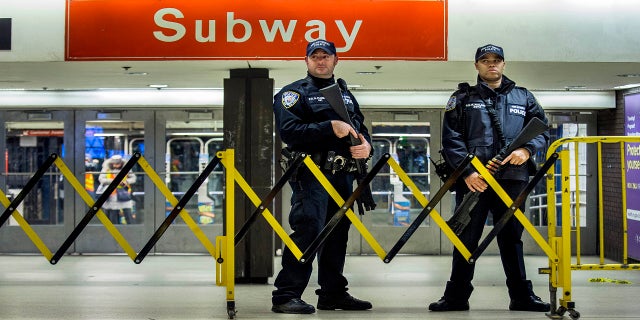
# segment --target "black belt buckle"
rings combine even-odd
[[[310,156],[311,160],[320,168],[323,168],[323,154],[318,152],[314,153],[311,153]]]

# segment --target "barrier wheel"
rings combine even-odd
[[[228,318],[230,319],[234,319],[236,314],[235,301],[227,301],[227,308]]]
[[[562,306],[558,307],[558,308],[556,312],[557,315],[562,316],[564,315],[567,310],[566,307]]]
[[[578,311],[574,310],[568,310],[570,318],[574,320],[579,319],[580,317],[580,313]]]

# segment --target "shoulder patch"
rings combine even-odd
[[[457,100],[455,95],[454,95],[450,97],[449,101],[448,101],[446,106],[445,111],[449,111],[454,110],[456,106]]]
[[[282,94],[282,105],[286,108],[288,109],[294,106],[298,101],[300,97],[300,93],[293,91],[287,91]]]

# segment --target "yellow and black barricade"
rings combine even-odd
[[[420,222],[415,221],[406,231],[389,253],[384,250],[351,209],[360,189],[360,185],[346,202],[332,186],[319,168],[308,155],[301,155],[276,183],[267,196],[261,200],[234,166],[234,149],[228,149],[218,152],[180,201],[175,198],[164,182],[139,153],[133,155],[123,168],[114,181],[118,181],[125,176],[134,165],[138,164],[172,205],[172,211],[141,251],[136,253],[100,208],[106,198],[116,186],[112,183],[103,195],[94,201],[78,180],[57,155],[53,154],[46,160],[12,202],[0,191],[0,202],[7,208],[0,217],[0,227],[12,215],[50,264],[56,264],[93,217],[97,217],[134,262],[139,264],[179,215],[216,261],[216,284],[226,288],[227,313],[230,318],[235,317],[235,276],[234,271],[235,255],[234,248],[260,214],[301,263],[306,261],[312,256],[331,230],[329,229],[316,240],[316,246],[306,248],[304,254],[291,239],[282,226],[267,208],[298,166],[306,166],[327,191],[340,209],[342,217],[348,218],[384,263],[389,263],[428,215],[468,262],[474,263],[501,227],[503,221],[499,221],[477,250],[471,253],[464,245],[435,208],[437,204],[460,174],[461,168],[444,183],[431,200],[427,199],[395,160],[386,153],[363,180],[363,184],[368,184],[384,165],[389,165],[423,208],[420,214]],[[542,165],[530,183],[516,199],[511,199],[491,174],[477,158],[469,156],[464,165],[468,163],[478,171],[507,206],[506,220],[512,215],[522,223],[525,229],[549,258],[549,267],[540,269],[540,273],[548,273],[552,307],[549,317],[560,317],[567,312],[574,319],[580,316],[571,297],[571,270],[640,270],[640,265],[627,263],[626,232],[626,215],[623,213],[624,259],[622,264],[604,264],[604,254],[601,248],[600,264],[585,264],[580,262],[580,249],[577,245],[577,263],[572,263],[572,232],[580,244],[580,228],[572,229],[572,216],[569,155],[567,150],[556,151],[562,144],[597,143],[599,160],[602,143],[618,143],[621,147],[621,171],[625,171],[624,152],[624,143],[640,143],[640,137],[580,137],[561,139],[553,143],[548,151],[547,161]],[[52,165],[56,165],[64,176],[89,207],[88,211],[54,255],[50,251],[16,208],[37,182]],[[225,223],[223,235],[216,237],[214,245],[185,210],[184,205],[218,164],[223,165],[225,184]],[[536,182],[547,175],[548,223],[548,239],[544,238],[518,208]],[[234,197],[236,183],[257,208],[236,235],[234,224]],[[554,164],[560,164],[561,198],[561,226],[559,231],[556,225],[555,176],[546,173],[554,170]],[[562,296],[557,306],[555,294],[558,288],[562,288]],[[600,247],[603,248],[603,226],[599,225]],[[599,168],[599,190],[602,185],[602,173]],[[626,194],[625,188],[621,188],[624,205]],[[579,208],[575,208],[575,219],[579,219]],[[599,215],[602,222],[603,208],[599,207]],[[624,173],[621,185],[625,183]]]
[[[215,168],[220,162],[220,157],[214,157],[204,169],[170,212],[160,226],[138,254],[134,260],[135,263],[139,264],[155,245],[177,216],[196,193],[198,189],[204,182]]]
[[[549,274],[549,284],[551,296],[551,318],[562,318],[566,312],[573,319],[579,318],[580,314],[575,308],[575,303],[572,299],[572,271],[591,270],[626,271],[640,270],[640,264],[628,263],[627,233],[626,178],[625,143],[640,143],[640,137],[634,136],[585,136],[558,139],[550,145],[547,155],[557,151],[559,158],[557,162],[559,169],[552,168],[552,171],[558,171],[556,177],[551,176],[547,181],[548,241],[554,252],[554,257],[549,255],[549,268],[541,269],[541,273]],[[603,155],[602,148],[603,144],[618,144],[620,148],[620,184],[618,185],[622,200],[622,228],[620,232],[622,245],[622,263],[605,263],[605,256],[604,214],[603,199],[604,190],[603,181]],[[597,155],[593,158],[598,160],[597,184],[596,188],[598,195],[596,199],[588,199],[584,196],[585,201],[598,201],[598,242],[599,254],[597,263],[583,263],[581,251],[581,215],[582,197],[580,187],[580,174],[571,172],[571,166],[578,168],[582,161],[579,152],[579,146],[585,146],[591,144],[595,144],[597,148]],[[557,181],[559,182],[561,204],[558,204],[556,199]],[[560,208],[560,226],[558,229],[557,208]],[[572,251],[572,247],[575,247],[575,257]],[[561,294],[558,298],[557,293],[560,288]],[[614,187],[608,186],[610,193]],[[572,181],[576,188],[572,188]],[[573,154],[569,149],[573,148]]]

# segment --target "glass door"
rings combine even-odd
[[[180,200],[196,181],[205,168],[223,146],[222,112],[210,110],[186,111],[168,111],[158,112],[157,120],[158,128],[158,137],[162,137],[162,141],[158,141],[156,155],[157,159],[163,159],[162,163],[157,163],[158,172],[173,195]],[[199,187],[185,208],[191,220],[198,225],[213,243],[216,235],[222,235],[223,229],[223,172],[222,165],[218,165],[203,183]],[[156,252],[171,253],[207,253],[206,249],[196,237],[182,216],[178,215],[171,226],[156,246]],[[168,199],[161,194],[157,194],[156,205],[161,206],[165,209],[157,212],[155,218],[160,224],[171,211],[173,207]]]
[[[77,133],[75,160],[77,164],[75,171],[78,178],[94,200],[101,196],[108,185],[123,166],[135,153],[139,153],[153,166],[154,154],[145,151],[154,149],[154,113],[147,111],[137,111],[111,110],[107,112],[89,111],[78,111],[76,125]],[[153,195],[154,185],[139,165],[135,165],[113,194],[109,196],[101,208],[134,250],[139,251],[150,238],[156,227],[153,212]],[[124,251],[98,218],[94,217],[76,241],[75,253],[120,253]],[[89,208],[80,196],[75,196],[75,218],[78,222],[85,216]]]
[[[438,154],[440,143],[440,112],[410,110],[378,111],[365,111],[365,117],[373,142],[375,153],[370,165],[375,164],[384,153],[389,153],[396,161],[427,199],[439,189],[440,182],[429,164],[429,157],[433,154]],[[377,205],[376,209],[361,216],[362,221],[385,250],[391,249],[406,229],[422,211],[422,207],[409,189],[389,166],[385,166],[371,183],[372,192]],[[440,233],[438,228],[433,226],[431,219],[427,218],[399,253],[424,254],[440,254]],[[349,251],[354,254],[370,254],[374,252],[362,238],[360,242],[350,241]],[[438,205],[437,210],[442,214],[448,212],[448,206]],[[353,227],[350,239],[356,239],[359,235]],[[448,201],[450,197],[446,196],[443,203]]]
[[[23,189],[34,174],[51,155],[55,153],[65,162],[73,162],[72,142],[74,136],[73,113],[68,111],[52,111],[48,112],[32,111],[3,111],[0,116],[4,121],[0,122],[0,149],[4,151],[4,156],[0,158],[0,187],[8,201],[12,201]],[[17,208],[17,210],[50,250],[55,252],[65,239],[65,234],[71,231],[70,226],[73,222],[73,205],[67,200],[68,186],[59,170],[55,165],[49,167],[44,175],[29,192]],[[0,229],[0,253],[39,253],[39,251],[22,229],[14,218],[10,217]]]

